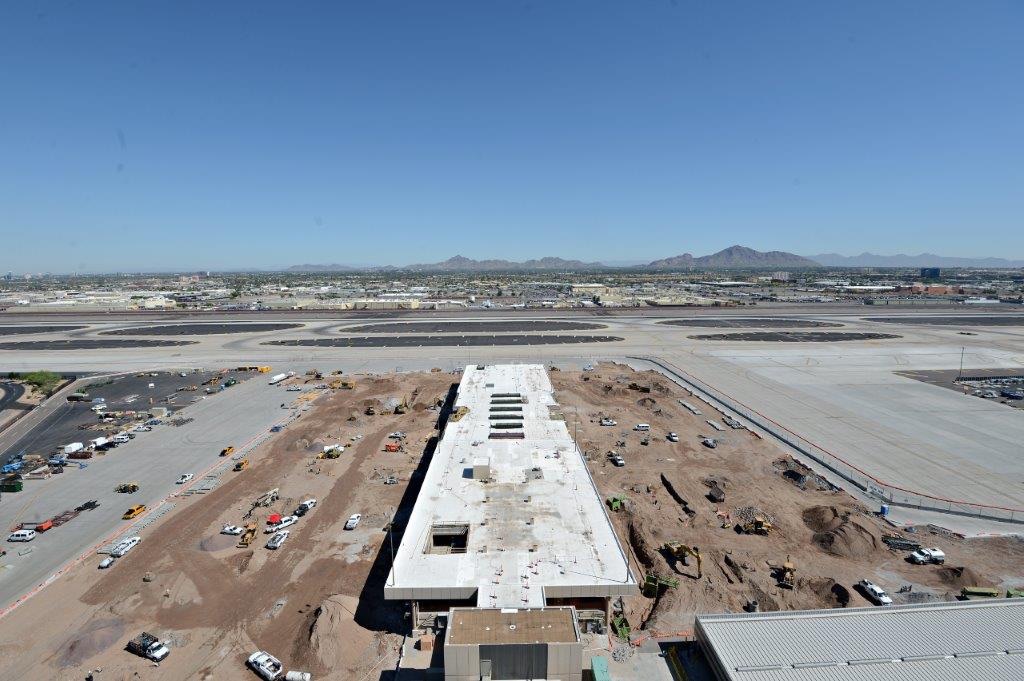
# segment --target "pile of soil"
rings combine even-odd
[[[657,402],[653,398],[645,397],[637,401],[637,405],[641,407],[648,408],[653,408]]]
[[[604,395],[609,396],[623,396],[627,394],[627,390],[620,386],[609,384],[605,384],[602,388]]]
[[[798,579],[798,588],[802,590],[808,590],[814,593],[821,601],[821,607],[834,608],[847,606],[850,599],[850,593],[848,589],[831,578],[810,578],[806,579]]]
[[[62,648],[59,662],[62,667],[75,666],[80,664],[89,658],[107,649],[123,636],[125,628],[122,620],[110,619],[101,619],[89,623],[80,630],[78,634],[67,642]]]
[[[845,558],[861,558],[879,550],[882,541],[876,531],[851,518],[848,512],[843,512],[833,506],[816,506],[806,509],[802,514],[803,521],[814,533],[810,541],[826,553]]]
[[[936,571],[942,582],[953,588],[960,589],[964,587],[977,586],[989,587],[993,586],[993,582],[969,567],[955,566],[945,566]]]
[[[829,506],[817,505],[804,510],[801,516],[804,523],[807,527],[816,533],[829,532],[839,527],[848,517],[848,513],[840,512],[835,506]]]
[[[373,632],[354,626],[352,622],[358,603],[358,598],[338,594],[334,594],[325,599],[316,612],[316,618],[310,631],[309,646],[309,654],[325,669],[347,669],[358,662],[358,657],[373,640]]]

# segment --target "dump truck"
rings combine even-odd
[[[127,647],[128,651],[140,656],[154,661],[159,662],[166,658],[169,654],[169,649],[156,637],[146,632],[144,632],[127,643]]]

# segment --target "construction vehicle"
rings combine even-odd
[[[449,417],[449,421],[458,421],[462,419],[465,415],[469,413],[469,408],[465,406],[461,406],[454,410]]]
[[[396,442],[389,442],[385,444],[384,451],[391,453],[396,453],[402,451],[402,447],[400,443]]]
[[[114,491],[120,493],[126,493],[130,494],[139,491],[140,488],[138,482],[126,482],[120,484],[116,486]]]
[[[642,593],[645,597],[654,598],[669,588],[677,588],[679,585],[679,580],[671,577],[664,577],[652,572],[647,572],[644,583],[642,587]]]
[[[131,507],[123,514],[122,519],[127,520],[131,520],[145,512],[147,507],[141,504],[139,504]]]
[[[373,405],[369,405],[365,408],[364,413],[366,415],[371,416],[376,414],[376,410],[374,406]]]
[[[339,458],[342,451],[344,451],[340,449],[333,448],[322,452],[318,454],[316,458],[321,460],[326,459],[335,459]]]
[[[240,548],[248,547],[255,537],[257,532],[257,523],[249,523],[244,526],[243,532],[240,536],[237,546]]]
[[[992,598],[996,598],[1000,597],[1001,593],[999,589],[979,586],[968,586],[961,589],[961,600],[972,600]]]
[[[610,508],[614,513],[623,509],[626,503],[627,499],[625,496],[617,495],[608,498],[607,502]]]
[[[128,651],[140,656],[154,661],[159,662],[166,658],[169,653],[169,649],[156,637],[146,632],[144,632],[127,643],[127,649]]]
[[[697,572],[696,579],[702,579],[702,557],[698,546],[691,547],[683,543],[672,541],[664,544],[662,549],[666,551],[675,559],[684,565],[688,565],[688,558],[691,556],[695,559]]]
[[[232,454],[235,450],[233,446],[228,446],[221,450],[220,455],[222,457],[228,456]]]
[[[631,628],[624,615],[617,615],[612,620],[612,629],[619,638],[628,642],[631,632]]]
[[[744,534],[756,534],[766,536],[772,532],[774,528],[771,522],[767,520],[764,516],[755,516],[752,521],[737,526]]]
[[[786,561],[780,566],[775,567],[776,578],[779,587],[791,589],[795,588],[795,565],[791,560],[790,556],[787,555]]]
[[[243,459],[235,463],[233,470],[237,472],[242,471],[248,468],[249,464],[249,459]]]

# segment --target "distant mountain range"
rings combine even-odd
[[[737,244],[711,255],[695,257],[688,253],[651,262],[645,267],[652,269],[682,269],[686,268],[707,269],[750,268],[811,268],[820,266],[817,262],[795,254],[779,251],[760,252]]]
[[[498,259],[475,260],[459,255],[437,263],[423,263],[401,266],[360,267],[342,264],[309,264],[290,266],[286,272],[377,272],[400,271],[425,272],[498,272],[521,271],[585,271],[622,269],[666,271],[680,270],[745,269],[800,269],[824,267],[842,267],[846,268],[945,267],[1014,268],[1024,267],[1024,261],[998,258],[969,258],[940,256],[931,254],[886,256],[867,253],[855,256],[844,256],[833,253],[806,257],[783,251],[763,252],[739,245],[734,245],[711,255],[695,256],[689,253],[668,257],[645,264],[610,264],[552,257],[517,261]]]
[[[422,263],[399,267],[393,265],[362,268],[339,264],[308,264],[289,267],[287,271],[296,272],[332,272],[387,271],[395,270],[429,272],[488,272],[509,271],[598,270],[616,269],[616,267],[599,262],[588,262],[557,257],[546,257],[521,261],[498,259],[475,260],[459,255],[437,263]],[[711,255],[695,257],[689,253],[658,260],[647,264],[625,265],[631,269],[673,270],[678,269],[772,268],[777,267],[799,268],[818,267],[818,263],[800,256],[780,251],[762,252],[736,245]]]
[[[878,255],[866,252],[855,256],[845,256],[833,253],[807,256],[812,260],[823,266],[836,267],[965,267],[990,268],[1015,268],[1024,267],[1024,261],[990,257],[979,258],[942,256],[926,253],[915,255]]]

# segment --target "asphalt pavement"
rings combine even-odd
[[[70,561],[101,543],[116,531],[127,529],[133,522],[121,520],[121,515],[133,504],[154,504],[178,488],[174,483],[180,474],[188,472],[199,474],[218,462],[230,463],[230,459],[218,457],[220,450],[229,444],[239,447],[287,417],[288,412],[279,407],[282,402],[292,403],[295,394],[285,392],[282,387],[268,385],[263,374],[187,407],[182,414],[195,420],[182,426],[161,425],[104,455],[85,461],[86,468],[70,466],[62,473],[45,480],[26,480],[23,492],[3,494],[0,498],[0,529],[6,530],[18,522],[42,521],[94,498],[102,503],[98,509],[84,512],[66,524],[41,534],[31,544],[5,543],[8,555],[0,559],[0,611],[25,593],[33,589]],[[116,484],[128,481],[139,482],[141,490],[134,494],[120,494],[113,491]],[[30,549],[26,556],[18,553]]]

